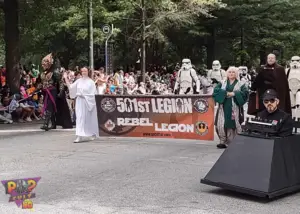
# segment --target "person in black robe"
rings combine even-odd
[[[276,63],[276,56],[273,54],[269,54],[267,60],[267,64],[261,67],[259,70],[256,78],[252,85],[251,90],[256,92],[255,96],[250,96],[249,101],[248,114],[252,115],[256,115],[258,112],[262,111],[266,108],[263,103],[263,95],[267,89],[274,89],[277,93],[280,101],[279,105],[279,109],[291,115],[291,106],[289,88],[288,82],[284,67]]]
[[[62,126],[63,129],[69,129],[73,128],[73,124],[72,122],[70,110],[67,101],[67,90],[68,90],[63,79],[61,79],[59,86],[57,99],[56,100],[57,109],[56,118],[56,125],[61,126]]]

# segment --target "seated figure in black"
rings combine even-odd
[[[265,108],[266,109],[258,113],[257,117],[258,117],[264,120],[274,120],[278,122],[279,124],[278,132],[276,136],[281,137],[285,137],[291,135],[292,135],[294,122],[291,115],[285,112],[278,108],[278,107],[280,101],[278,98],[276,91],[272,89],[267,89],[263,96],[263,101]]]

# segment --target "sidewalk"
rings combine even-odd
[[[12,124],[0,124],[0,130],[7,130],[18,129],[22,130],[23,129],[36,129],[40,127],[43,123],[43,120],[38,121],[34,120],[36,121],[21,123],[15,122]]]

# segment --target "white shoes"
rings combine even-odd
[[[79,136],[77,136],[77,137],[74,142],[74,143],[78,143],[83,141],[83,138]],[[94,134],[93,136],[88,138],[89,141],[93,141],[97,138],[96,137]]]
[[[77,136],[77,137],[74,142],[74,143],[78,143],[82,141],[81,137],[79,136]]]
[[[96,136],[94,134],[91,138],[90,136],[90,141],[94,141],[96,138]]]

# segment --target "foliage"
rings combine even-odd
[[[210,63],[208,59],[220,59],[223,66],[244,64],[250,66],[260,64],[266,53],[278,50],[280,61],[285,61],[300,51],[300,12],[300,1],[284,0],[222,0],[163,0],[146,0],[146,15],[147,64],[173,65],[188,56],[196,66],[201,67],[205,64],[210,68]],[[54,49],[60,53],[64,66],[84,65],[88,63],[87,1],[71,0],[29,0],[20,2],[20,21],[22,62],[39,64],[41,57]],[[141,0],[101,0],[94,1],[93,8],[95,63],[100,66],[104,65],[103,47],[106,38],[101,29],[103,25],[113,23],[115,27],[114,34],[111,41],[114,47],[115,67],[121,65],[126,66],[135,64],[139,57],[138,51],[141,46],[141,38],[142,26],[141,17],[142,9]],[[3,57],[4,45],[0,39],[0,65]],[[3,32],[4,19],[0,19],[0,28]]]
[[[247,62],[246,64],[253,64],[260,56],[260,52],[266,53],[271,52],[274,50],[280,50],[279,58],[291,57],[294,53],[299,51],[300,40],[299,37],[299,23],[300,14],[297,12],[300,8],[300,1],[280,0],[251,0],[247,1],[243,0],[226,0],[228,7],[225,8],[216,12],[217,19],[213,22],[209,22],[219,28],[218,39],[225,39],[228,44],[227,49],[231,49],[235,54],[234,64],[239,63],[241,52]],[[244,47],[241,47],[241,31],[243,29]],[[283,49],[286,55],[283,55]]]
[[[4,29],[4,23],[0,21],[0,65],[4,65],[5,63],[5,43],[3,35]],[[2,11],[0,9],[0,20],[3,20],[4,19],[4,15]]]

